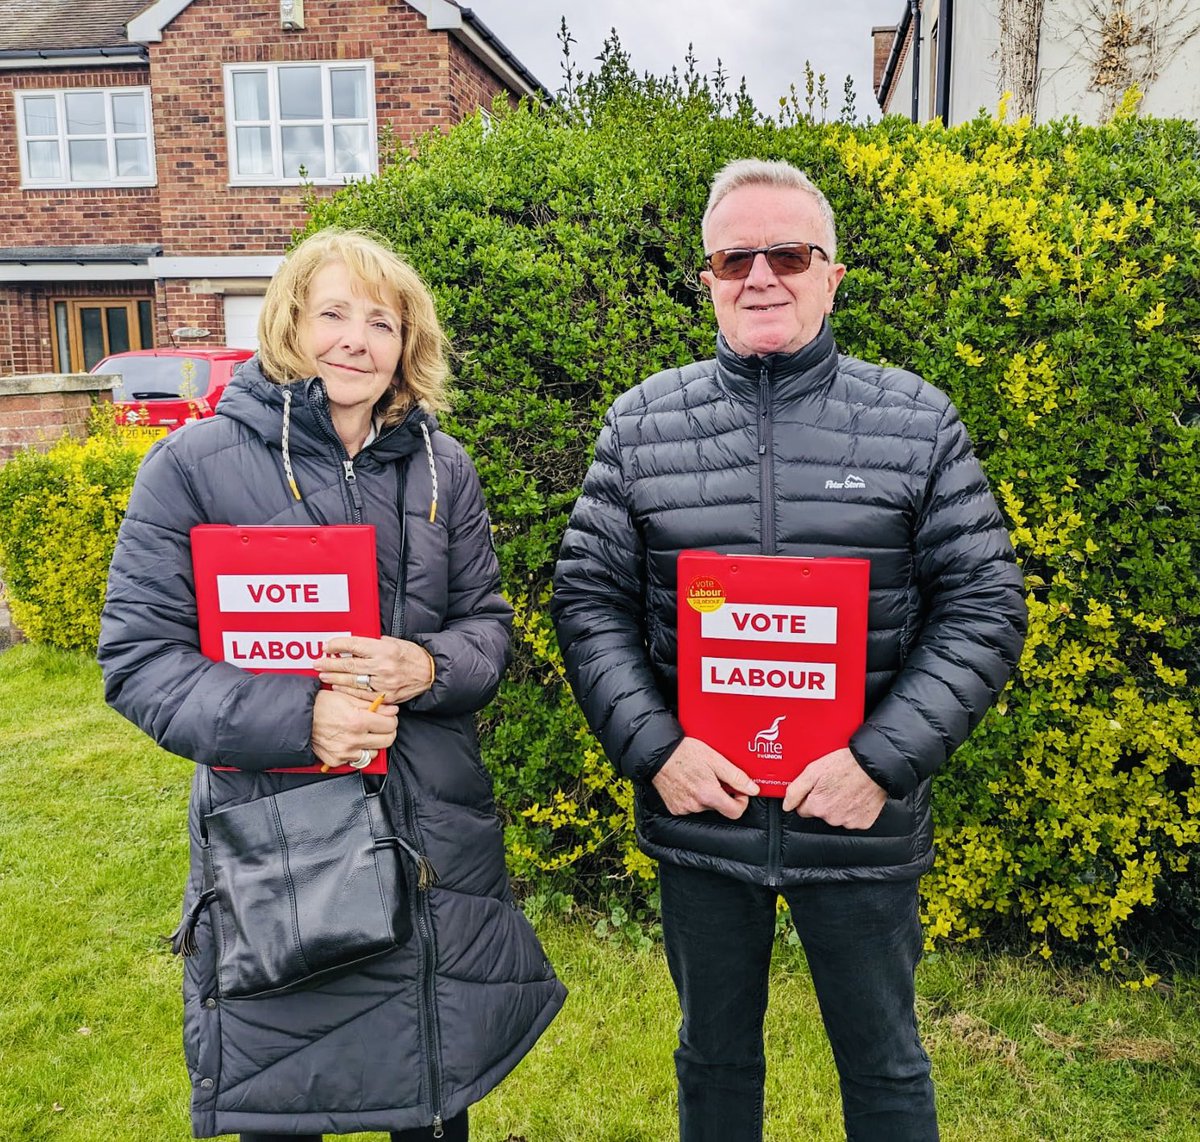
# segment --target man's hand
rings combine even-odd
[[[750,796],[757,795],[758,787],[749,777],[722,755],[698,739],[685,737],[653,779],[653,784],[670,812],[675,815],[689,814],[712,809],[731,819],[737,819],[744,813]]]
[[[783,804],[784,811],[796,810],[799,816],[820,818],[830,825],[852,829],[868,829],[875,823],[887,799],[887,794],[862,768],[847,747],[825,755],[809,764],[788,787]]]

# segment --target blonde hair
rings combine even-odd
[[[835,220],[831,206],[825,196],[804,171],[782,160],[741,159],[729,162],[714,176],[702,221],[702,235],[706,235],[710,218],[715,208],[728,194],[742,187],[760,185],[799,190],[809,195],[815,202],[827,233],[828,254],[831,262],[836,261],[837,245]]]
[[[387,427],[402,420],[414,402],[429,413],[447,409],[448,344],[437,318],[433,297],[419,275],[378,236],[365,231],[328,227],[303,239],[288,255],[268,286],[258,323],[259,355],[264,375],[280,384],[313,376],[313,362],[302,352],[299,343],[299,324],[314,275],[328,263],[342,262],[372,300],[396,308],[401,318],[401,356],[394,385],[380,398],[375,410]]]

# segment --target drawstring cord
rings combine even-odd
[[[290,409],[292,397],[292,393],[289,389],[285,389],[283,394],[284,400],[284,410],[282,428],[282,458],[287,481],[295,500],[300,501],[302,497],[295,479],[292,467],[289,448],[290,426]]]
[[[216,898],[215,890],[209,889],[201,894],[185,915],[176,931],[168,939],[173,954],[188,957],[193,956],[197,950],[195,931],[201,912]]]
[[[438,496],[438,478],[430,434],[423,419],[420,426],[423,437],[431,476],[432,490],[432,497],[429,518],[429,522],[434,522],[436,516]]]

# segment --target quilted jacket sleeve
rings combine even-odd
[[[316,679],[274,673],[251,675],[232,665],[212,661],[200,652],[190,546],[190,528],[206,520],[188,475],[169,439],[149,453],[138,475],[111,563],[98,650],[108,702],[169,751],[205,764],[226,764],[248,769],[308,765],[316,761],[310,747],[313,702],[319,685]]]
[[[614,765],[626,776],[646,781],[653,777],[685,734],[660,695],[646,650],[645,615],[644,549],[627,504],[615,415],[610,411],[600,434],[594,457],[566,531],[556,570],[551,609],[570,684],[587,719]]]
[[[1021,653],[1027,618],[1022,579],[1005,526],[956,410],[949,404],[939,426],[924,502],[915,526],[913,548],[915,582],[922,598],[925,620],[892,686],[851,740],[850,748],[864,768],[893,796],[904,796],[937,771],[974,728],[1003,687]]]
[[[423,713],[451,715],[478,711],[492,699],[509,660],[512,609],[500,593],[499,567],[491,540],[491,527],[477,474],[466,454],[460,450],[456,454],[449,510],[446,620],[442,630],[412,637],[434,657],[436,670],[433,688],[409,702],[407,708]]]

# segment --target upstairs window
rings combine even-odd
[[[15,93],[23,185],[29,187],[153,186],[156,182],[149,87],[123,87],[111,89],[77,89]]]
[[[248,185],[315,183],[337,183],[376,172],[373,66],[369,61],[347,63],[339,61],[227,66],[225,79],[229,146],[230,183]]]

